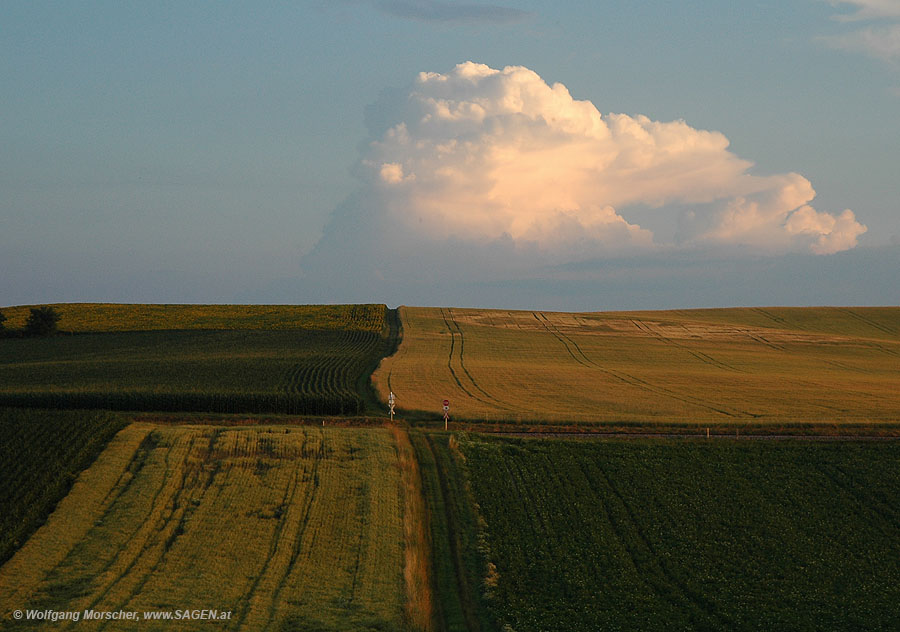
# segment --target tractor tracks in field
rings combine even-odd
[[[534,312],[532,312],[533,317],[564,346],[569,356],[577,363],[589,368],[593,366],[602,370],[608,371],[600,367],[587,358],[579,346],[570,338],[564,334],[554,325],[550,328],[552,324],[546,316],[542,312],[540,317]],[[577,349],[578,355],[571,348]]]
[[[711,356],[703,352],[690,349],[689,347],[665,336],[646,323],[640,320],[632,319],[631,322],[637,329],[662,342],[665,344],[673,346],[683,350],[701,362],[728,371],[742,373],[746,373],[747,371],[734,367]]]
[[[118,564],[125,564],[117,575],[108,579],[87,605],[85,609],[94,609],[116,588],[127,582],[136,581],[124,599],[119,599],[119,609],[123,609],[139,592],[164,560],[173,543],[181,533],[179,527],[183,528],[186,508],[179,503],[188,477],[194,475],[199,476],[198,468],[189,466],[190,458],[199,435],[191,437],[181,459],[174,464],[170,457],[175,446],[171,446],[166,450],[161,480],[150,501],[145,520],[139,524],[116,550],[98,573],[98,577],[110,572]],[[128,466],[136,465],[132,475],[108,506],[108,512],[129,487],[132,481],[145,466],[149,453],[158,447],[158,439],[151,430]],[[152,555],[157,548],[161,548],[147,570],[138,570],[140,561]],[[171,483],[180,473],[180,485],[173,487]],[[137,540],[139,544],[132,550],[128,549]],[[107,627],[109,621],[104,621],[100,629]],[[211,482],[208,478],[204,492]],[[159,538],[168,533],[161,543]]]
[[[588,469],[583,462],[579,462],[583,474],[596,490],[605,489],[609,494],[601,494],[601,500],[609,524],[643,582],[661,600],[669,603],[674,609],[685,613],[693,625],[703,628],[710,626],[721,629],[734,629],[734,621],[720,612],[700,593],[692,589],[667,567],[666,563],[642,527],[632,508],[615,485],[612,478],[603,468],[602,463],[597,463],[597,475]]]
[[[288,580],[295,567],[302,548],[303,538],[310,521],[311,510],[315,502],[319,486],[319,466],[327,458],[327,451],[324,434],[322,434],[322,442],[316,455],[309,478],[312,488],[307,495],[301,520],[293,540],[290,557],[287,566],[282,574],[272,597],[266,629],[274,622],[279,602]],[[287,516],[287,510],[284,515]]]
[[[785,351],[785,347],[769,340],[760,334],[747,329],[739,329],[740,332],[748,336],[752,340],[771,349],[778,351]]]
[[[282,510],[283,512],[279,518],[269,546],[266,558],[259,572],[250,586],[243,601],[241,610],[229,629],[238,630],[242,628],[253,606],[252,602],[263,579],[267,574],[276,556],[288,518],[288,511]],[[293,504],[293,500],[301,479],[300,468],[302,461],[294,470],[290,482],[286,487],[280,506],[283,508]]]
[[[601,372],[624,384],[658,395],[666,397],[721,414],[732,418],[747,417],[755,418],[759,415],[735,409],[728,410],[724,407],[713,406],[701,400],[685,395],[678,394],[664,387],[654,385],[642,379],[623,371],[604,367],[588,357],[576,342],[552,323],[542,312],[539,317],[537,313],[532,312],[535,319],[566,348],[567,352],[574,361],[581,365]]]
[[[472,593],[472,588],[467,580],[467,575],[462,538],[462,531],[461,518],[457,514],[452,501],[454,497],[447,479],[448,473],[444,470],[445,465],[438,456],[433,443],[434,439],[430,433],[422,433],[422,443],[429,452],[435,466],[435,471],[437,475],[438,487],[442,499],[443,511],[447,527],[447,538],[461,612],[468,632],[479,632],[481,628],[475,603],[475,597]]]
[[[463,384],[456,372],[453,366],[453,361],[456,342],[456,334],[453,328],[451,327],[446,314],[442,307],[440,311],[443,320],[451,337],[450,346],[447,363],[448,368],[452,376],[458,387],[470,397],[477,399],[483,403],[488,403],[480,398],[472,394]]]
[[[875,375],[877,372],[867,368],[832,359],[820,358],[821,363],[841,370],[868,375]],[[839,312],[847,315],[868,326],[887,334],[896,335],[896,332],[871,320],[849,308],[834,308]],[[857,343],[867,347],[895,357],[900,356],[900,352],[870,338],[852,337]],[[801,330],[800,325],[793,325],[786,320],[762,308],[754,308],[754,310],[785,329]],[[748,329],[745,333],[752,338],[778,351],[789,353],[786,347],[770,342],[759,334],[753,334]],[[792,378],[792,382],[819,389],[828,390],[834,387],[807,379]],[[839,408],[818,403],[813,404],[827,411],[845,412]],[[876,394],[867,394],[865,396],[880,400],[893,401],[888,397]]]
[[[854,310],[845,306],[844,308],[838,308],[838,310],[871,327],[877,330],[892,336],[897,336],[898,332],[893,329],[876,322]]]
[[[880,531],[885,538],[890,539],[900,526],[900,513],[887,502],[856,482],[852,475],[836,464],[829,467],[823,464],[817,464],[816,469],[836,486],[852,497],[859,506],[876,514],[887,526],[872,521],[872,526]]]
[[[148,570],[144,571],[139,579],[126,598],[124,598],[114,610],[125,610],[129,603],[141,593],[142,589],[164,563],[169,552],[177,540],[184,532],[186,523],[192,513],[189,503],[182,502],[182,496],[196,487],[189,483],[189,479],[196,483],[202,479],[202,484],[198,504],[202,503],[203,499],[211,488],[214,480],[219,471],[219,463],[213,463],[212,456],[217,441],[223,429],[215,429],[210,435],[203,458],[190,466],[186,465],[193,451],[194,441],[192,441],[181,470],[181,480],[173,497],[171,511],[163,520],[156,532],[157,537],[167,533],[162,549]],[[136,560],[148,552],[148,548],[144,547]],[[100,628],[105,630],[110,622],[106,620]],[[212,465],[207,472],[204,466],[208,464]]]
[[[265,577],[274,575],[278,578],[267,607],[262,605],[258,608],[265,611],[266,624],[262,629],[268,629],[276,617],[281,595],[301,553],[303,542],[303,536],[309,523],[311,510],[315,502],[319,486],[319,467],[327,454],[324,434],[321,434],[321,441],[312,463],[311,472],[305,473],[303,459],[299,460],[289,483],[285,489],[281,504],[282,511],[270,542],[267,556],[258,574],[251,585],[245,597],[241,611],[229,628],[231,630],[240,630],[246,628],[248,618],[254,610],[253,599]],[[307,492],[299,509],[300,513],[295,530],[291,524],[293,516],[292,509],[298,506],[296,498],[299,488],[306,488]],[[284,562],[281,555],[289,546],[291,551]]]
[[[840,313],[845,314],[865,325],[882,333],[892,336],[898,336],[898,331],[875,321],[861,314],[857,311],[848,307],[833,308]],[[808,332],[807,330],[798,324],[793,324],[785,319],[775,315],[765,309],[759,308],[754,308],[755,311],[773,322],[785,330],[797,330]],[[896,350],[869,338],[864,338],[862,341],[868,346],[889,355],[900,356],[900,351]],[[855,336],[858,340],[860,336]]]
[[[508,404],[498,399],[484,389],[474,378],[465,363],[465,339],[462,329],[454,317],[450,308],[441,308],[440,312],[448,331],[451,336],[451,341],[447,364],[451,374],[459,388],[470,397],[484,404],[501,408],[510,411],[517,410]],[[462,371],[463,379],[472,386],[471,390],[465,386],[453,366],[454,353],[458,358],[458,362]],[[478,391],[479,395],[473,391]]]
[[[775,323],[780,327],[789,330],[794,329],[798,329],[802,330],[803,328],[796,324],[792,324],[785,319],[775,315],[768,311],[762,308],[753,308],[753,310],[762,315],[767,319]]]

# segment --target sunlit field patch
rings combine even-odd
[[[586,313],[400,307],[404,338],[397,354],[384,360],[373,378],[383,400],[391,390],[404,410],[439,418],[441,400],[451,400],[451,419],[481,422],[640,422],[709,425],[784,423],[818,423],[822,424],[899,422],[900,414],[900,308],[792,308]]]
[[[0,608],[6,626],[12,609],[99,610],[136,610],[215,609],[232,612],[229,629],[254,630],[292,629],[300,624],[328,630],[399,629],[404,622],[403,535],[399,471],[393,434],[384,428],[362,429],[270,426],[247,428],[132,424],[117,436],[93,466],[85,472],[45,526],[0,571]],[[170,624],[146,625],[146,629],[172,629]],[[98,625],[81,622],[79,626],[94,630]]]

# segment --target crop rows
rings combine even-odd
[[[804,443],[668,441],[558,441],[467,439],[460,441],[472,494],[483,519],[482,537],[493,572],[483,575],[491,606],[501,622],[516,630],[679,629],[736,630],[896,629],[900,619],[900,525],[900,452],[893,443]]]
[[[280,393],[182,393],[172,392],[158,393],[114,391],[104,392],[63,391],[59,392],[31,392],[5,393],[0,396],[0,404],[7,407],[42,408],[61,410],[97,409],[115,411],[196,412],[235,414],[274,413],[301,415],[359,415],[365,413],[365,402],[354,393],[343,392],[319,395],[311,395]]]
[[[42,524],[55,505],[69,490],[77,475],[94,460],[114,434],[126,425],[125,420],[109,413],[0,409],[0,522],[0,566]]]
[[[325,415],[358,415],[366,412],[365,392],[368,374],[385,352],[389,341],[378,331],[347,330],[222,330],[150,331],[84,334],[43,339],[8,339],[0,341],[0,405],[26,407],[237,413],[275,413]]]
[[[372,352],[381,343],[381,339],[375,332],[353,331],[334,338],[332,343],[327,349],[323,349],[320,356],[296,365],[289,373],[284,387],[285,393],[303,396],[320,397],[335,394],[352,400],[359,397],[355,387],[357,378],[371,360]]]
[[[54,517],[0,573],[0,616],[18,630],[8,614],[13,607],[68,610],[164,610],[209,608],[233,612],[224,630],[326,629],[331,630],[402,629],[404,594],[402,571],[403,540],[399,473],[394,442],[387,429],[346,429],[282,427],[226,428],[205,426],[160,427],[135,424],[126,429],[128,436],[112,445],[86,474],[92,484],[74,489]],[[172,624],[144,624],[141,629],[172,630]],[[102,629],[101,625],[81,622],[76,629]]]

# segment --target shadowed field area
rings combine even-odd
[[[80,333],[42,338],[12,337],[0,340],[0,405],[25,407],[86,408],[139,411],[320,414],[363,415],[372,396],[367,380],[371,371],[393,343],[384,305],[288,306],[97,305],[58,305],[61,330]],[[8,309],[10,323],[22,318],[25,308]]]
[[[900,308],[786,308],[697,310],[662,312],[573,313],[400,307],[404,338],[397,354],[384,360],[373,378],[383,400],[391,389],[404,410],[438,417],[442,398],[451,400],[451,419],[476,421],[624,422],[687,422],[691,424],[888,422],[900,420]]]
[[[457,617],[448,629],[513,629],[518,631],[671,630],[896,630],[900,624],[900,561],[894,553],[900,546],[900,454],[896,441],[856,443],[674,440],[584,440],[578,441],[486,438],[478,435],[455,437],[435,432],[423,438],[436,458],[423,458],[423,466],[442,479],[442,485],[427,487],[436,534],[450,532],[451,547],[435,550],[436,579],[453,588],[452,569],[468,578],[463,591],[441,593],[443,611]],[[459,498],[468,498],[469,508],[458,506]]]
[[[128,419],[107,412],[61,411],[10,409],[0,408],[0,566],[10,557],[46,519],[55,506],[68,492],[80,472],[90,465],[114,435],[128,424]]]

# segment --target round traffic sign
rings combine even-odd
[[[450,401],[446,399],[444,400],[443,401],[443,405],[444,407],[448,407],[450,402],[448,402]]]

